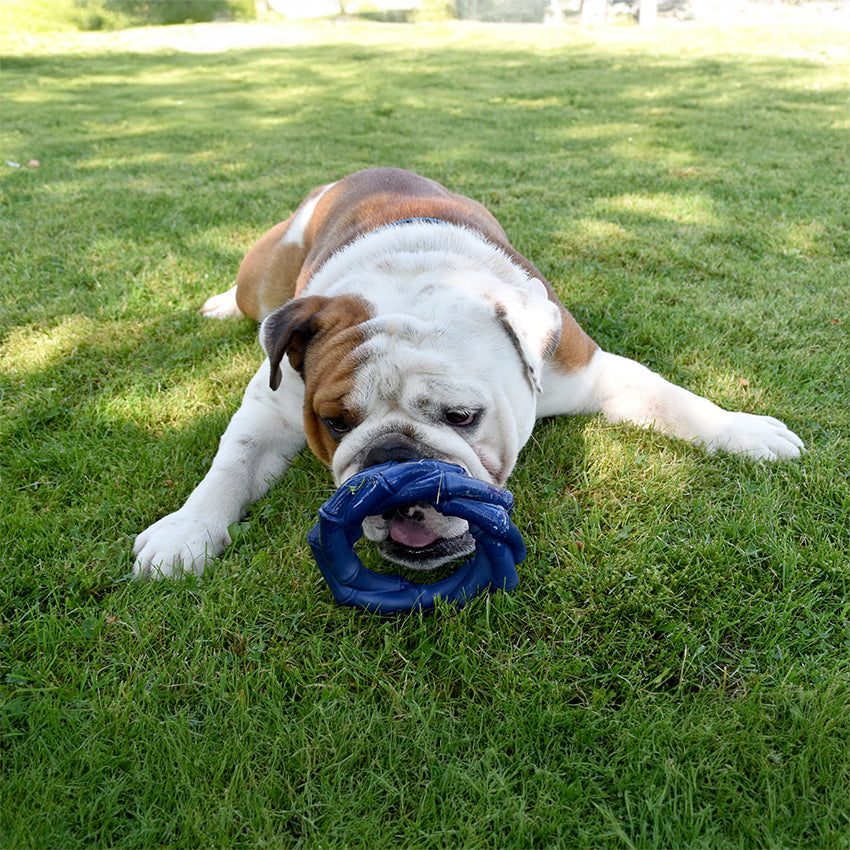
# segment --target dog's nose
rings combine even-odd
[[[422,455],[412,447],[402,442],[388,442],[372,447],[369,451],[364,460],[364,466],[369,467],[388,462],[405,462],[418,460],[422,459]]]

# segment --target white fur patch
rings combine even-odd
[[[526,365],[529,380],[536,391],[540,389],[544,364],[560,334],[561,316],[558,306],[550,300],[543,284],[513,262],[501,249],[489,242],[478,232],[458,225],[423,221],[388,227],[361,237],[330,258],[315,274],[308,287],[309,293],[333,295],[348,292],[362,293],[376,307],[377,321],[386,321],[399,314],[414,316],[441,326],[455,322],[467,323],[471,314],[481,314],[482,307],[503,318],[506,328]]]
[[[304,202],[294,216],[281,240],[281,245],[303,245],[306,227],[312,217],[317,205],[326,192],[336,184],[332,183],[325,185],[316,196]]]
[[[237,287],[235,286],[225,292],[208,298],[204,304],[201,311],[204,316],[208,318],[221,319],[240,317],[244,315],[237,305],[236,298]]]
[[[441,272],[472,271],[490,275],[506,286],[534,289],[527,274],[510,260],[508,256],[477,232],[459,225],[422,221],[387,227],[359,238],[331,257],[314,275],[309,286],[310,293],[332,294],[335,287],[352,288],[352,284],[359,283],[355,288],[382,307],[372,291],[373,287],[364,276],[379,271],[388,283],[397,274],[401,279],[400,283],[381,288],[389,298],[402,299],[403,312],[409,312],[409,300],[416,295],[407,285],[411,276],[437,273],[431,283],[439,286]],[[428,297],[432,301],[439,307],[439,299]],[[398,304],[387,304],[392,308]]]

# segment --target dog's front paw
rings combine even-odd
[[[164,517],[150,526],[136,538],[134,549],[135,560],[133,568],[133,578],[164,578],[189,574],[202,575],[207,562],[222,552],[232,542],[225,526],[220,528],[208,518],[184,514],[179,510]]]
[[[721,429],[706,445],[709,451],[723,450],[757,460],[777,460],[787,458],[798,458],[805,450],[803,441],[782,422],[772,417],[736,412],[729,413]]]

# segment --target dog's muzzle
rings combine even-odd
[[[469,531],[467,522],[457,517],[445,516],[428,503],[417,503],[394,508],[378,517],[369,517],[364,523],[364,532],[371,537],[366,525],[374,521],[373,530],[379,530],[382,539],[377,540],[378,551],[387,560],[415,570],[431,570],[457,559],[466,557],[475,551],[475,541]]]
[[[475,541],[469,531],[468,523],[461,518],[443,515],[431,504],[422,502],[413,504],[397,506],[378,516],[367,517],[362,524],[365,536],[376,543],[379,553],[387,560],[413,570],[433,570],[454,560],[467,557],[475,551]],[[398,434],[370,448],[364,458],[363,469],[388,462],[401,463],[425,459],[427,455],[417,443],[404,435]]]

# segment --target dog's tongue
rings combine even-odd
[[[393,522],[390,531],[390,537],[396,542],[411,548],[422,548],[431,544],[439,539],[437,535],[425,528],[422,524],[406,518],[396,518]]]

